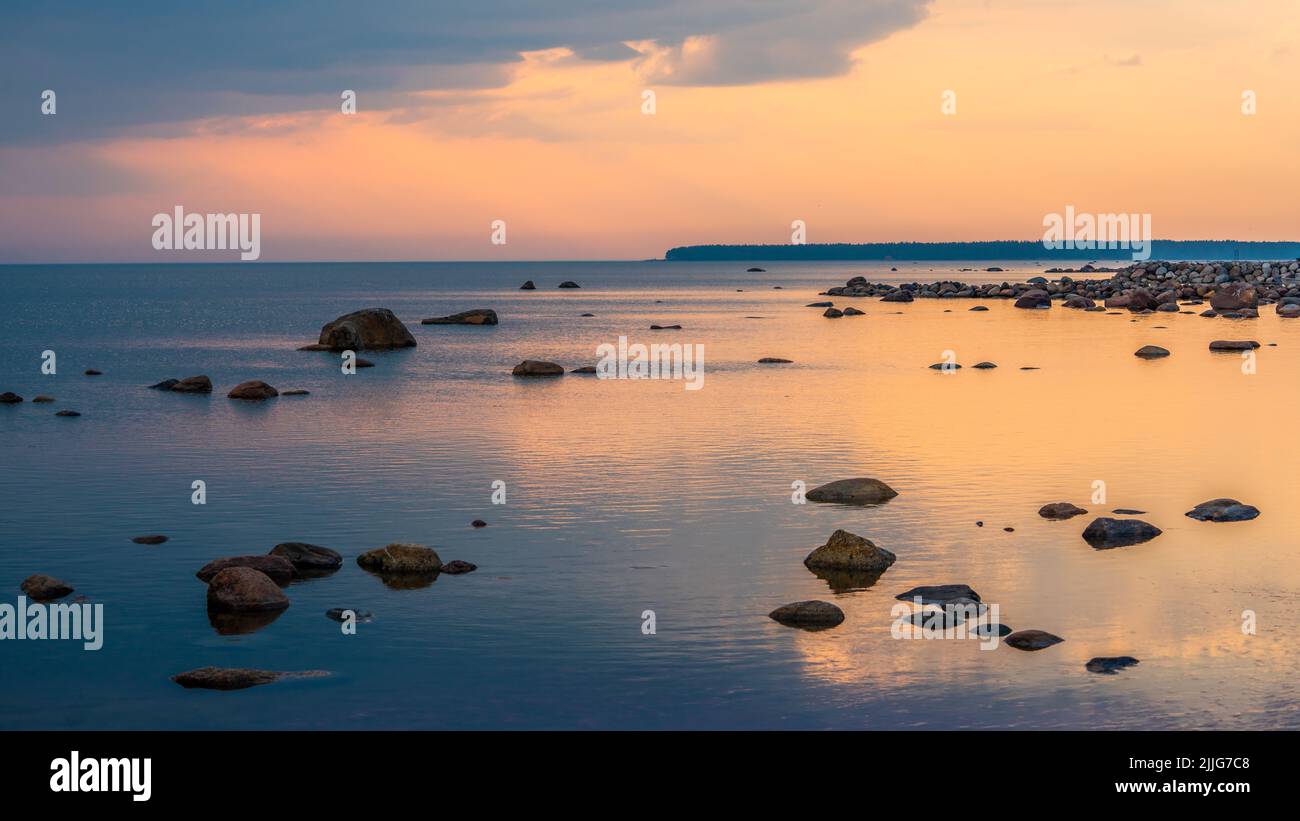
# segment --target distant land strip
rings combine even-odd
[[[667,261],[767,261],[868,260],[886,261],[983,260],[1133,260],[1133,251],[1127,248],[1046,249],[1041,241],[982,241],[978,242],[928,242],[792,244],[696,245],[671,248],[665,255]],[[1300,242],[1273,241],[1195,240],[1152,240],[1151,259],[1176,260],[1267,260],[1300,259]]]

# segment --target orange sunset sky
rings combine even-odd
[[[370,87],[372,50],[331,58],[330,46],[292,72],[295,89],[279,71],[263,90],[237,50],[202,67],[202,91],[188,96],[183,74],[169,87],[165,60],[149,75],[55,71],[75,42],[56,19],[26,21],[25,49],[2,59],[23,78],[5,81],[0,147],[0,261],[163,261],[150,245],[152,215],[182,205],[189,211],[254,212],[262,214],[262,259],[615,259],[660,257],[669,246],[700,243],[788,243],[792,219],[807,222],[809,242],[1037,239],[1049,211],[1150,212],[1156,238],[1300,240],[1300,4],[1293,0],[1226,3],[1207,0],[948,0],[879,2],[882,23],[862,23],[858,42],[820,44],[848,4],[831,1],[805,33],[799,14],[735,34],[722,17],[672,42],[632,18],[609,29],[627,47],[616,60],[575,55],[565,23],[526,40],[542,47],[466,59],[453,68],[403,56],[400,86]],[[110,97],[121,120],[79,121],[89,103]],[[756,41],[766,63],[758,69],[724,72]],[[201,47],[202,28],[176,26],[177,61],[186,61],[185,37]],[[41,115],[41,90],[60,82],[57,114]],[[340,113],[339,92],[356,89],[358,114]],[[490,223],[506,220],[508,244],[490,244]],[[655,91],[655,114],[641,113],[644,90]],[[944,91],[955,92],[956,114],[940,111]],[[1242,113],[1245,91],[1255,92],[1256,114]],[[840,46],[845,59],[818,59]]]

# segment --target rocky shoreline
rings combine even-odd
[[[1079,269],[1048,269],[1055,278],[1036,276],[1025,281],[977,284],[946,280],[927,283],[874,283],[861,276],[852,277],[844,286],[832,287],[821,293],[828,296],[877,297],[886,302],[908,302],[923,298],[1014,299],[1017,308],[1050,308],[1056,299],[1065,307],[1100,311],[1106,308],[1127,309],[1135,312],[1180,311],[1180,306],[1210,302],[1210,316],[1234,312],[1247,317],[1261,305],[1276,304],[1280,317],[1300,318],[1300,260],[1266,261],[1173,262],[1152,260],[1136,263],[1120,269],[1097,269],[1087,265]],[[1110,273],[1106,278],[1075,278],[1075,274],[1089,274]]]

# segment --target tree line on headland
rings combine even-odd
[[[973,242],[934,242],[696,245],[675,247],[665,253],[666,261],[792,261],[847,260],[909,261],[916,260],[1111,260],[1132,259],[1133,251],[1127,248],[1047,249],[1041,241],[977,241]],[[1169,260],[1300,259],[1300,242],[1211,240],[1153,240],[1151,258]]]

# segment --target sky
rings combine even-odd
[[[790,243],[792,221],[804,221],[807,242],[938,241],[1041,238],[1047,213],[1150,213],[1156,238],[1300,240],[1300,6],[1293,0],[782,0],[482,0],[446,2],[323,0],[109,3],[6,0],[0,24],[0,262],[186,261],[151,245],[155,213],[260,213],[262,260],[402,260],[643,259],[687,243]],[[342,111],[345,89],[356,94],[356,114]],[[43,113],[45,91],[54,91],[54,113]]]

